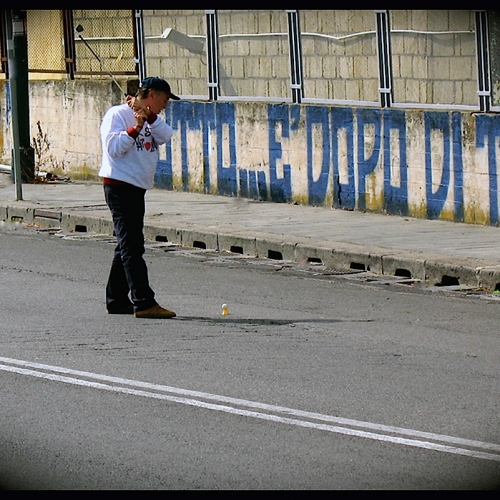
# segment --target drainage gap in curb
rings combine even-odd
[[[314,257],[310,257],[307,259],[308,263],[315,263],[322,264],[322,260],[320,258]]]
[[[281,252],[270,250],[268,250],[268,258],[278,260],[283,260],[283,257]]]
[[[239,246],[231,246],[230,249],[230,251],[234,253],[243,254],[243,247]]]
[[[447,275],[443,275],[442,278],[441,282],[436,284],[436,286],[455,286],[460,285],[459,280],[458,278],[449,276]]]
[[[412,278],[412,275],[410,271],[406,269],[401,268],[397,268],[395,272],[395,276],[403,277]]]
[[[365,265],[361,263],[351,262],[350,267],[350,269],[360,270],[365,271],[366,269]],[[369,271],[369,268],[368,269]]]
[[[83,225],[78,225],[78,223],[75,227],[74,231],[77,232],[87,232],[87,226]]]
[[[166,236],[158,235],[155,237],[155,241],[160,242],[168,242],[168,238]]]
[[[195,248],[197,248],[206,249],[207,247],[205,242],[198,241],[194,241],[192,246]]]

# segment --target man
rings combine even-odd
[[[113,106],[105,114],[100,127],[103,156],[99,174],[103,179],[103,183],[106,202],[111,212],[117,244],[106,288],[106,303],[108,314],[134,314],[138,318],[173,318],[177,314],[162,307],[156,302],[154,293],[149,284],[147,265],[143,257],[144,251],[144,237],[143,232],[145,209],[145,192],[152,188],[158,160],[158,147],[171,139],[174,131],[158,114],[167,107],[169,99],[179,100],[180,98],[171,92],[169,84],[163,79],[156,77],[151,77],[143,80],[135,98],[127,98],[127,104]]]

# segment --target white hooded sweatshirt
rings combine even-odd
[[[147,190],[153,187],[155,174],[159,157],[158,147],[170,140],[173,134],[173,129],[158,115],[154,115],[148,118],[139,134],[133,129],[136,124],[133,111],[127,104],[112,106],[105,114],[100,128],[102,148],[102,161],[99,176],[122,181]]]

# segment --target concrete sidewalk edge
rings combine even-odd
[[[302,237],[294,237],[261,232],[211,231],[195,224],[169,224],[162,220],[152,223],[146,219],[144,230],[146,240],[176,243],[182,246],[224,250],[251,256],[286,260],[294,262],[320,262],[328,269],[360,269],[382,275],[412,278],[433,285],[447,285],[451,284],[480,288],[486,291],[500,290],[500,265],[492,266],[490,262],[474,258],[451,257],[415,251],[390,249],[344,242]],[[0,204],[0,219],[13,222],[17,221],[46,228],[58,228],[71,232],[88,232],[113,236],[113,228],[110,214],[86,212],[72,209],[68,211],[40,208],[28,202],[18,201],[14,204]]]

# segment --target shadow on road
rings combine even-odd
[[[177,316],[173,321],[191,321],[222,324],[225,323],[259,325],[265,326],[270,325],[286,325],[302,323],[319,323],[326,324],[341,323],[345,322],[350,323],[363,323],[376,321],[372,319],[360,319],[356,320],[344,319],[282,319],[260,318],[249,318],[219,317],[202,317],[197,316],[181,317]]]

